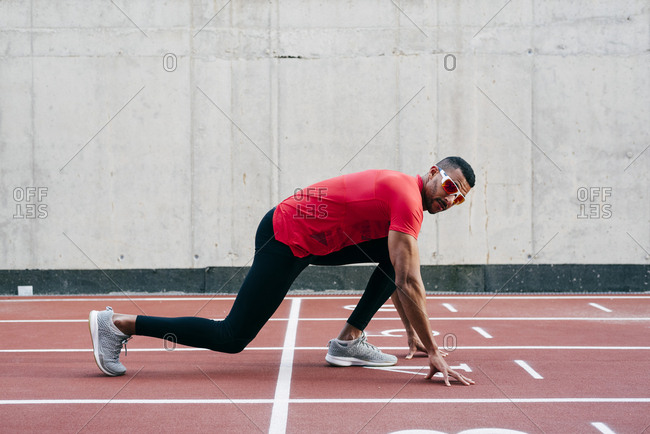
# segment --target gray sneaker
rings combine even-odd
[[[118,376],[122,375],[126,372],[126,368],[119,361],[119,357],[123,345],[124,347],[126,356],[126,343],[131,337],[120,332],[112,322],[113,312],[112,307],[107,307],[105,311],[91,311],[89,317],[89,326],[93,347],[94,358],[101,371],[110,376]]]
[[[392,355],[382,353],[378,348],[373,345],[368,343],[365,332],[357,339],[346,343],[342,343],[336,339],[330,340],[328,344],[328,352],[325,359],[330,364],[336,366],[391,366],[396,364],[398,359]]]

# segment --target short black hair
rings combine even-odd
[[[475,175],[473,170],[469,163],[462,158],[457,156],[451,156],[443,159],[435,165],[443,169],[450,171],[454,169],[460,169],[467,182],[472,189],[475,184]]]

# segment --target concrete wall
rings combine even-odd
[[[420,240],[422,264],[650,264],[649,124],[650,118],[650,8],[646,1],[490,1],[259,1],[87,1],[0,1],[0,269],[62,269],[195,268],[246,265],[252,258],[254,229],[265,212],[280,200],[314,181],[369,168],[389,168],[413,174],[425,172],[436,160],[451,154],[463,155],[475,168],[478,183],[465,204],[439,215],[426,217]]]

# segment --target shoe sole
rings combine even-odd
[[[328,363],[333,366],[339,367],[360,366],[384,367],[396,365],[397,361],[393,362],[375,362],[367,361],[360,359],[352,357],[347,357],[333,356],[328,353],[325,358]]]
[[[118,374],[112,373],[103,368],[100,363],[99,356],[99,343],[98,328],[97,323],[98,325],[97,317],[99,312],[94,310],[90,312],[89,319],[89,329],[92,343],[93,347],[93,353],[95,361],[99,369],[105,374],[109,376],[118,376]]]

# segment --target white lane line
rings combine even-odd
[[[597,321],[601,322],[632,321],[639,322],[650,321],[650,317],[432,317],[428,320],[435,321]],[[20,320],[0,320],[0,324],[3,323],[83,323],[88,321],[88,319],[22,319]],[[300,318],[299,321],[345,321],[349,318],[333,318]],[[372,321],[400,321],[400,317],[374,317]],[[271,318],[269,321],[277,322],[278,321],[288,321],[288,318]],[[211,318],[215,320],[220,320],[224,318]]]
[[[489,351],[496,350],[614,350],[618,351],[623,350],[630,350],[645,351],[650,350],[650,346],[458,346],[455,350],[485,350]],[[92,348],[76,349],[55,348],[53,349],[0,349],[0,353],[78,353],[91,352]],[[203,348],[182,348],[178,347],[171,351],[161,347],[159,348],[129,348],[129,352],[177,352],[200,351],[211,351]],[[282,351],[284,347],[247,347],[243,351]],[[299,351],[325,351],[325,346],[315,346],[313,347],[295,347],[294,350]],[[398,346],[378,346],[383,350],[408,350],[408,347]]]
[[[186,301],[210,301],[235,300],[236,296],[229,296],[201,297],[176,297],[172,296],[166,297],[143,297],[121,298],[113,298],[109,297],[105,298],[32,298],[23,300],[17,299],[0,299],[0,303],[5,302],[15,303],[18,302],[28,302],[32,303],[37,302],[45,302],[49,303],[56,302],[112,302],[151,301],[165,301],[169,302]]]
[[[443,303],[441,304],[451,312],[456,313],[454,312],[458,312],[456,308],[452,305],[448,303]]]
[[[276,387],[270,424],[269,433],[285,434],[288,416],[291,381],[293,363],[301,300],[300,298],[293,298],[291,301],[291,306],[283,348],[279,373]]]
[[[481,327],[472,327],[474,330],[484,337],[488,339],[492,339],[493,337]]]
[[[626,321],[650,321],[650,317],[453,317],[430,317],[429,320],[434,321],[598,321],[603,322]],[[344,317],[313,318],[303,317],[299,321],[345,321],[350,318]],[[395,321],[399,321],[400,317],[372,317],[373,322],[386,320]]]
[[[612,310],[605,307],[599,304],[595,303],[589,303],[591,306],[606,312],[612,312]]]
[[[25,399],[23,400],[0,400],[0,405],[47,405],[62,404],[66,405],[75,404],[234,404],[271,404],[275,401],[271,399]]]
[[[288,399],[289,404],[350,404],[367,403],[416,404],[474,404],[478,403],[491,404],[526,403],[537,403],[541,404],[550,403],[650,403],[650,397],[612,398],[584,397],[574,398],[493,398],[451,399],[419,398],[412,399],[402,398],[391,399],[387,398],[335,399]],[[12,400],[0,400],[0,405],[33,405],[108,404],[221,404],[227,405],[238,404],[271,404],[275,401],[271,399],[22,399]]]
[[[591,425],[598,429],[601,433],[606,434],[617,434],[612,430],[605,424],[601,422],[592,422]]]
[[[69,302],[111,302],[122,301],[126,302],[137,301],[164,301],[168,302],[187,301],[202,301],[235,300],[235,296],[231,295],[229,296],[193,297],[189,296],[183,297],[168,296],[164,297],[147,297],[117,298],[106,297],[104,298],[97,297],[87,298],[37,298],[21,299],[14,296],[16,298],[0,298],[0,303]],[[639,299],[650,300],[650,296],[646,295],[582,295],[570,296],[566,295],[552,296],[534,296],[522,294],[523,295],[507,296],[500,295],[494,296],[467,296],[463,295],[457,296],[435,295],[427,297],[427,300],[521,300],[581,300],[592,299],[620,300]],[[359,299],[362,293],[358,291],[358,295],[336,296],[319,296],[289,295],[286,299],[296,298],[300,298],[304,300],[340,300]]]
[[[521,367],[535,379],[543,379],[543,377],[538,373],[524,361],[522,360],[515,360],[514,362],[520,366]]]
[[[19,319],[12,320],[0,320],[0,323],[77,323],[88,322],[88,320],[80,319]]]

